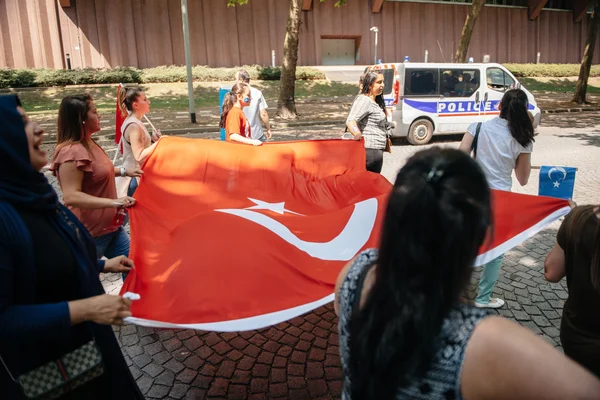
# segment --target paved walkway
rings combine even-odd
[[[309,124],[327,125],[328,122],[336,121],[336,125],[331,127],[337,130],[343,130],[345,121],[355,96],[337,96],[339,97],[301,99],[296,101],[298,120],[289,121],[279,118],[275,115],[276,107],[276,101],[272,101],[271,106],[268,110],[272,127],[275,132],[283,132],[303,135],[306,130],[302,125]],[[218,138],[219,132],[220,109],[216,107],[198,107],[196,110],[197,124],[190,124],[189,111],[171,112],[154,111],[148,115],[155,127],[167,134],[183,135],[189,132],[193,132],[200,137]],[[580,106],[570,103],[571,94],[563,93],[535,93],[536,99],[541,110],[563,111],[574,109],[597,109],[600,102],[600,95],[588,95],[588,100],[594,103]],[[51,144],[56,142],[56,112],[50,112],[34,116],[36,121],[40,122],[46,131],[45,143]],[[101,114],[101,131],[95,135],[106,140],[105,144],[109,147],[115,135],[115,115],[113,111]],[[317,128],[319,132],[330,130],[329,128],[325,129]]]
[[[254,331],[235,333],[198,332],[189,330],[173,330],[151,329],[129,325],[116,330],[127,361],[141,389],[149,399],[336,399],[340,397],[342,375],[338,353],[337,319],[330,304],[308,314],[270,328]],[[554,244],[559,221],[536,236],[508,253],[494,294],[507,299],[507,305],[497,313],[517,321],[537,333],[554,346],[560,347],[559,330],[563,304],[567,296],[565,280],[555,285],[547,282],[543,279],[543,260]],[[547,116],[536,140],[533,156],[534,167],[544,164],[578,166],[575,194],[575,200],[581,204],[600,201],[600,114],[580,114]],[[391,154],[386,154],[383,174],[391,181],[409,156],[424,148],[410,146],[398,140]],[[339,126],[294,128],[278,134],[278,139],[288,140],[332,137],[339,134]],[[103,284],[108,292],[117,294],[121,285],[120,276],[108,274],[104,277]],[[538,171],[534,170],[528,185],[523,188],[515,187],[516,192],[537,193]],[[434,145],[457,147],[459,138],[455,136],[436,139]],[[476,269],[466,295],[472,300],[480,271]],[[215,136],[199,134],[195,137]]]
[[[296,100],[298,119],[293,121],[287,121],[275,116],[276,106],[275,100],[268,110],[272,128],[276,131],[287,130],[289,126],[296,126],[306,124],[327,124],[330,120],[343,121],[347,116],[355,96],[345,96],[336,98],[320,99],[312,99]],[[200,107],[196,109],[197,124],[190,123],[189,111],[171,112],[155,111],[147,114],[156,128],[167,134],[181,134],[192,131],[203,133],[209,133],[217,139],[219,130],[220,111],[218,107]],[[56,142],[56,111],[34,116],[37,120],[47,132],[44,142],[50,144]],[[115,112],[101,113],[101,131],[95,134],[95,137],[100,137],[109,141],[115,138]],[[149,131],[151,126],[147,124]]]

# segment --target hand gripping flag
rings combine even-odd
[[[365,154],[362,142],[336,140],[281,142],[258,147],[218,141],[164,137],[143,166],[144,174],[136,193],[137,204],[131,211],[132,257],[136,265],[127,278],[122,291],[139,294],[141,298],[133,303],[131,323],[155,327],[176,327],[220,331],[236,331],[256,329],[276,324],[305,313],[333,300],[334,285],[341,268],[358,253],[364,249],[378,246],[381,225],[391,185],[384,177],[365,171]],[[494,196],[496,232],[492,246],[477,259],[481,262],[518,244],[566,212],[568,204],[562,200],[500,192]]]

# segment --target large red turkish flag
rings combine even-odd
[[[334,284],[341,268],[361,250],[377,246],[390,183],[380,175],[365,171],[365,154],[362,142],[334,140],[271,143],[257,147],[228,142],[168,137],[162,139],[143,167],[144,175],[135,195],[137,203],[131,212],[131,256],[137,266],[129,275],[121,292],[139,293],[141,299],[133,302],[131,323],[157,327],[176,327],[223,331],[235,331],[261,328],[295,317],[333,300]],[[495,198],[497,230],[491,250],[481,255],[478,261],[484,261],[514,246],[565,213],[567,203],[560,200],[500,192]],[[521,215],[513,218],[515,201],[522,201]]]

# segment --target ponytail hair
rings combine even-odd
[[[230,92],[225,95],[223,103],[221,116],[219,124],[219,128],[225,128],[226,121],[228,113],[234,106],[238,100],[237,96],[242,94],[249,85],[245,83],[235,83]]]
[[[117,94],[119,107],[121,111],[122,115],[126,115],[132,111],[132,104],[136,101],[143,91],[140,87],[129,87],[121,86],[119,89]]]
[[[534,142],[534,130],[528,109],[528,101],[526,93],[520,89],[511,89],[505,93],[501,101],[501,105],[500,118],[507,120],[509,129],[511,134],[516,141],[524,147],[528,146]]]
[[[484,242],[491,220],[490,190],[483,172],[476,162],[466,154],[454,149],[435,148],[416,153],[399,172],[389,198],[382,228],[379,254],[374,266],[374,283],[365,297],[364,307],[353,312],[349,324],[349,367],[351,398],[365,400],[394,400],[398,390],[425,376],[435,358],[437,339],[451,310],[459,304],[461,294],[468,283],[479,248]]]

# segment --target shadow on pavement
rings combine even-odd
[[[435,135],[432,139],[427,145],[434,145],[438,144],[447,143],[457,142],[457,145],[462,140],[463,134],[462,133],[458,134],[440,135]],[[412,146],[405,137],[396,137],[391,139],[394,146]],[[415,148],[419,148],[421,146],[415,146]]]
[[[572,133],[570,134],[558,135],[558,137],[563,138],[570,138],[579,140],[585,142],[584,145],[591,146],[600,147],[600,134],[576,133]]]

